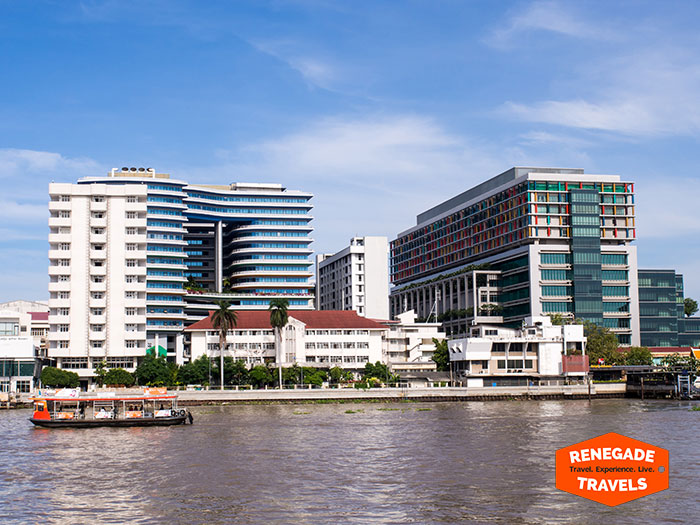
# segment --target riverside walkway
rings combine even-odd
[[[412,401],[421,402],[520,399],[580,399],[610,397],[624,397],[626,384],[592,384],[589,391],[588,385],[526,386],[498,387],[451,387],[375,388],[363,390],[351,388],[321,388],[309,389],[303,388],[279,390],[275,389],[259,390],[186,390],[178,392],[180,405],[190,405],[237,403],[351,402],[375,401],[392,402]]]

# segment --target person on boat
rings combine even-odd
[[[84,419],[85,417],[85,408],[82,404],[79,409],[79,415],[80,419]]]

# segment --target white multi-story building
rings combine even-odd
[[[375,319],[389,319],[389,306],[388,241],[386,237],[366,236],[352,238],[349,246],[334,254],[321,254],[316,256],[316,268],[317,282],[316,287],[317,309],[322,310],[354,310],[360,315]]]
[[[588,369],[588,358],[585,354],[586,339],[583,325],[552,325],[550,318],[545,316],[527,317],[523,322],[522,328],[516,329],[495,325],[478,325],[470,327],[470,337],[448,340],[449,357],[454,366],[457,377],[467,377],[467,386],[484,386],[484,380],[488,385],[499,384],[499,380],[519,378],[527,380],[535,378],[555,378],[563,375],[586,376]]]
[[[331,367],[336,366],[352,370],[362,370],[368,362],[384,361],[383,352],[384,337],[387,327],[375,321],[358,316],[354,311],[301,311],[289,311],[288,323],[282,333],[282,353],[284,357],[283,366],[290,366],[296,363],[302,366]],[[250,364],[275,361],[275,339],[268,310],[242,310],[237,312],[237,324],[234,330],[229,331],[226,355]],[[207,355],[212,358],[219,356],[219,332],[213,327],[210,316],[185,329],[192,359]]]
[[[436,371],[436,364],[432,359],[436,349],[435,340],[440,341],[445,339],[445,334],[441,329],[441,323],[417,322],[415,311],[411,310],[399,315],[392,321],[379,321],[389,329],[385,335],[385,360],[390,366],[393,372],[397,373],[423,371]]]
[[[280,185],[236,183],[224,186],[191,185],[148,168],[113,169],[107,177],[87,177],[75,184],[57,183],[50,184],[49,357],[56,359],[59,367],[76,371],[86,384],[98,362],[105,360],[108,366],[134,370],[146,352],[154,352],[180,364],[185,359],[182,332],[186,320],[203,319],[218,299],[227,300],[238,308],[264,308],[273,297],[287,297],[291,309],[313,307],[313,288],[310,282],[310,194],[287,190]],[[185,287],[187,279],[194,280],[198,285]]]
[[[35,379],[38,375],[39,346],[35,346],[35,339],[32,335],[32,312],[22,312],[12,309],[0,309],[0,392],[7,393],[28,393],[33,391],[35,386]]]

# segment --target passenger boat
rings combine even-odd
[[[142,394],[122,395],[113,392],[96,395],[80,395],[79,391],[71,389],[63,389],[52,394],[33,398],[34,412],[30,420],[34,425],[50,428],[130,427],[143,426],[166,426],[193,423],[193,417],[189,411],[177,408],[177,395],[168,394],[166,389],[146,388]]]

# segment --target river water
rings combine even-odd
[[[165,428],[81,429],[55,430],[34,428],[28,421],[29,410],[0,411],[0,523],[362,523],[449,523],[476,522],[499,523],[687,523],[700,518],[698,475],[700,471],[700,412],[690,411],[691,403],[609,399],[592,401],[522,401],[439,403],[225,406],[192,408],[195,425]],[[554,461],[556,449],[609,432],[617,432],[670,450],[670,489],[612,508],[555,490]]]

